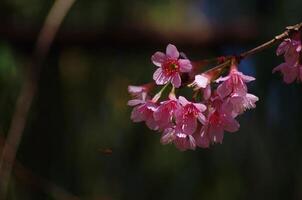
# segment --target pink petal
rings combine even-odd
[[[228,86],[227,82],[224,82],[217,87],[217,92],[220,97],[223,98],[229,95],[232,91],[233,90],[229,87]]]
[[[160,141],[162,144],[168,144],[172,142],[173,142],[173,141],[175,138],[174,132],[175,133],[173,128],[167,128],[169,129],[165,129],[165,131],[164,131]]]
[[[143,91],[144,87],[140,86],[136,86],[130,85],[128,87],[128,92],[132,94],[135,93],[139,93]]]
[[[190,135],[188,137],[188,149],[194,150],[196,147],[196,142],[194,137]]]
[[[179,53],[176,47],[177,46],[175,46],[171,44],[169,44],[166,49],[166,55],[170,57],[171,58],[177,59],[179,57]]]
[[[161,85],[162,85],[166,84],[169,80],[170,78],[165,76],[162,72],[162,70],[163,69],[159,68],[154,72],[153,77],[154,81],[155,79],[156,84]]]
[[[298,53],[294,47],[292,47],[288,49],[288,52],[287,50],[284,56],[286,64],[287,62],[289,65],[293,65],[296,64],[299,60],[299,51]]]
[[[179,88],[181,85],[181,78],[179,74],[180,73],[176,73],[172,78],[171,82],[172,84],[175,88]]]
[[[200,103],[193,103],[194,106],[201,112],[205,111],[207,108],[204,104]]]
[[[204,90],[203,93],[203,97],[206,101],[207,100],[211,97],[211,88],[210,84],[208,85],[207,86]]]
[[[182,129],[185,134],[189,135],[193,134],[196,130],[197,126],[197,122],[196,118],[192,117],[188,117],[190,118],[185,119],[182,126]]]
[[[206,88],[209,83],[209,78],[205,75],[197,75],[196,74],[194,83],[196,83],[197,87],[200,88]]]
[[[211,126],[209,129],[209,134],[212,142],[217,143],[222,143],[224,134],[223,128],[220,126]]]
[[[283,75],[283,81],[288,84],[292,83],[297,77],[299,75],[298,68],[295,66],[291,66],[287,63],[283,63],[281,64],[275,68],[273,69],[273,73],[277,71],[281,71]]]
[[[181,151],[186,151],[184,150],[190,149],[194,150],[196,146],[195,140],[194,137],[185,135],[186,134],[178,133],[176,138],[174,141],[175,146]]]
[[[205,130],[204,126],[199,133],[195,134],[194,134],[197,147],[198,146],[204,148],[208,148],[210,144],[210,141],[208,136],[205,131]]]
[[[192,70],[192,66],[190,60],[186,59],[179,59],[178,62],[180,67],[180,71],[183,72],[190,72]]]
[[[282,72],[283,74],[283,79],[285,83],[289,84],[295,81],[298,75],[298,71],[297,67],[286,67],[288,68],[283,68]]]
[[[154,130],[158,130],[159,128],[158,123],[153,119],[150,118],[146,120],[146,124],[149,129]]]
[[[165,60],[166,59],[166,55],[164,53],[160,52],[156,52],[156,53],[152,55],[151,59],[154,65],[158,66],[159,68]]]
[[[238,130],[240,126],[238,122],[233,118],[231,116],[227,116],[226,118],[225,116],[224,123],[224,129],[229,132],[234,132],[238,131]]]
[[[158,80],[159,78],[162,74],[162,70],[163,69],[159,68],[154,72],[153,77],[153,78],[156,82],[157,78]]]
[[[258,97],[252,94],[249,94],[249,92],[246,96],[246,100],[245,105],[244,105],[246,109],[251,109],[256,107],[256,104],[255,104],[259,99]]]
[[[206,120],[205,116],[201,113],[199,113],[198,118],[199,122],[203,124],[206,124]]]
[[[179,96],[178,101],[179,99],[179,103],[183,106],[185,106],[190,103],[185,97],[181,96]]]
[[[240,75],[243,81],[247,83],[248,82],[254,81],[256,79],[254,77],[242,74]]]
[[[290,39],[285,39],[278,47],[276,52],[277,56],[284,54],[287,50],[289,46]]]
[[[282,68],[287,66],[284,66],[288,64],[284,63],[283,63],[279,65],[272,70],[272,73],[274,73],[278,71],[281,71]]]
[[[145,103],[145,101],[138,99],[132,99],[134,100],[129,100],[127,104],[129,106],[135,106],[139,104]]]
[[[142,114],[139,110],[138,107],[136,107],[132,110],[131,115],[131,120],[134,122],[139,122],[144,121],[144,118]]]

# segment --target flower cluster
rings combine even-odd
[[[140,86],[128,86],[128,92],[133,96],[132,100],[128,101],[128,105],[134,107],[131,114],[131,119],[135,122],[145,122],[150,129],[157,131],[161,134],[161,144],[167,144],[172,143],[180,150],[194,149],[198,147],[206,148],[215,143],[222,143],[224,132],[236,132],[239,128],[239,124],[236,118],[248,109],[255,108],[258,97],[248,93],[247,83],[256,79],[246,75],[238,71],[238,64],[235,57],[232,58],[230,63],[227,67],[229,71],[228,75],[224,77],[220,77],[221,71],[209,71],[199,74],[194,74],[191,84],[187,84],[182,78],[187,74],[192,73],[194,65],[186,58],[179,58],[179,53],[177,49],[174,45],[168,44],[165,54],[161,52],[157,52],[152,56],[151,60],[158,68],[154,73],[153,78],[156,84],[152,83]],[[176,92],[186,86],[193,88],[194,96],[189,100],[181,95],[177,97]],[[152,91],[156,85],[164,85],[160,91],[151,98]],[[163,97],[164,91],[170,86],[171,90],[168,96],[165,100],[160,101]]]
[[[301,32],[297,32],[293,34],[291,38],[288,38],[283,41],[279,46],[276,52],[277,55],[284,55],[284,60],[286,61],[273,69],[273,72],[280,71],[283,75],[283,79],[285,83],[289,84],[295,81],[295,80],[300,81],[302,81],[302,55]]]

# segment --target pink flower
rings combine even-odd
[[[175,113],[180,107],[180,106],[176,98],[171,96],[169,100],[161,102],[159,107],[157,109],[153,114],[154,118],[158,124],[160,128],[160,129],[164,129],[168,127],[171,127],[172,125],[173,118],[175,118]]]
[[[222,143],[223,138],[224,134],[224,131],[232,132],[236,132],[239,128],[239,124],[235,119],[231,112],[233,108],[232,109],[231,104],[226,104],[221,100],[219,96],[215,96],[212,100],[211,104],[205,125],[202,127],[199,133],[195,133],[194,136],[196,140],[196,145],[200,147],[205,148],[209,147],[210,143]]]
[[[280,71],[283,75],[283,81],[288,84],[292,83],[296,80],[301,81],[302,79],[301,73],[302,70],[300,60],[302,48],[300,37],[299,33],[296,33],[290,38],[285,39],[279,46],[277,49],[276,53],[278,56],[284,54],[285,62],[281,64],[274,68],[272,72],[275,73],[276,71]]]
[[[218,95],[222,98],[223,98],[231,94],[232,93],[236,93],[243,96],[247,93],[247,87],[245,83],[255,80],[255,78],[250,76],[245,75],[237,70],[236,68],[232,68],[230,71],[229,75],[225,77],[217,79],[216,82],[223,82],[218,86],[217,91]]]
[[[206,101],[207,100],[210,98],[211,94],[211,87],[210,83],[211,81],[211,77],[205,74],[200,74],[202,75],[196,75],[195,78],[194,82],[192,83],[192,86],[196,87],[193,89],[196,90],[201,89],[203,93],[203,97]]]
[[[145,121],[146,125],[152,130],[158,130],[159,127],[153,116],[154,111],[157,109],[157,104],[151,101],[145,101],[147,102],[142,101],[141,102],[137,102],[137,104],[133,104],[130,106],[135,106],[132,111],[131,116],[131,120],[134,122],[141,122]]]
[[[259,99],[258,97],[252,94],[248,93],[246,95],[242,96],[239,95],[235,93],[236,94],[232,94],[226,101],[230,101],[228,102],[231,103],[232,109],[232,113],[234,117],[238,115],[243,113],[245,111],[249,109],[252,109],[256,107],[256,104],[255,104]]]
[[[288,84],[289,84],[295,81],[295,80],[302,81],[302,65],[301,65],[297,63],[294,65],[284,62],[286,63],[283,63],[273,69],[273,73],[280,71],[283,75],[283,81]]]
[[[196,144],[195,139],[192,135],[187,135],[181,132],[181,129],[177,128],[174,126],[175,127],[171,127],[164,130],[161,140],[161,143],[164,144],[174,143],[177,148],[182,151],[184,151],[190,149],[194,150],[196,148]]]
[[[292,38],[288,38],[286,39],[281,43],[277,49],[276,53],[278,56],[284,54],[285,62],[289,64],[290,65],[292,65],[298,62],[299,60],[299,53],[301,52],[302,48],[301,42],[299,38],[299,34],[295,34]]]
[[[179,98],[179,103],[182,105],[181,109],[177,110],[176,115],[176,123],[180,128],[184,134],[191,135],[196,131],[197,127],[197,120],[204,125],[205,121],[205,117],[203,114],[207,107],[203,104],[199,103],[194,103],[190,102],[185,98],[181,96]]]
[[[129,86],[128,87],[128,91],[131,95],[132,97],[133,95],[134,99],[128,101],[128,105],[131,106],[137,105],[141,103],[144,103],[148,98],[147,94],[148,92],[148,87],[146,86],[135,86],[131,85]]]
[[[176,137],[174,141],[175,146],[181,151],[184,151],[189,149],[194,150],[195,150],[196,146],[195,138],[191,135],[187,135],[183,133],[176,133]]]
[[[207,75],[203,74],[199,75],[196,75],[193,84],[197,89],[203,88],[204,90],[210,83],[210,79]]]
[[[163,85],[171,81],[172,85],[177,88],[181,86],[181,80],[180,73],[185,72],[190,72],[192,68],[192,66],[190,60],[186,59],[179,59],[179,53],[177,49],[174,45],[170,44],[169,44],[166,49],[166,54],[165,54],[161,52],[156,52],[151,58],[153,64],[159,67],[153,74],[153,78],[158,85]]]

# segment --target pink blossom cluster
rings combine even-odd
[[[190,100],[182,96],[177,97],[176,92],[184,87],[182,78],[184,74],[192,73],[193,67],[191,61],[186,58],[181,58],[177,49],[174,45],[168,44],[165,54],[161,52],[156,52],[151,59],[154,64],[158,67],[153,76],[156,85],[164,85],[161,90],[152,97],[152,91],[155,87],[155,84],[148,84],[140,86],[129,86],[128,90],[134,99],[128,101],[128,105],[133,107],[131,118],[133,122],[145,122],[147,126],[151,129],[161,133],[161,143],[166,144],[173,143],[178,149],[182,151],[190,149],[194,150],[196,147],[207,148],[212,144],[217,143],[222,143],[225,131],[230,132],[236,132],[239,128],[239,124],[236,118],[248,109],[255,108],[255,104],[259,98],[248,92],[246,83],[255,80],[255,78],[245,75],[238,70],[236,62],[232,62],[229,68],[229,72],[227,76],[217,78],[216,74],[206,72],[201,74],[189,75],[193,77],[192,83],[187,86],[193,87],[194,95]],[[170,86],[171,90],[167,97],[163,97],[164,91]]]
[[[302,80],[302,54],[301,33],[299,32],[294,33],[291,38],[286,39],[281,43],[277,49],[276,53],[279,57],[279,55],[284,55],[284,60],[286,61],[273,69],[273,73],[277,71],[279,71],[282,73],[284,82],[288,84],[292,83],[296,80],[301,82]]]

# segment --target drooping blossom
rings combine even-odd
[[[196,146],[195,138],[191,135],[184,134],[180,128],[175,126],[174,126],[164,130],[164,131],[161,138],[161,143],[163,144],[167,144],[174,143],[174,144],[179,150],[184,151],[189,149],[193,150],[197,147]]]
[[[217,88],[217,92],[220,97],[223,98],[231,94],[231,93],[235,93],[239,95],[244,96],[247,92],[247,87],[245,83],[255,80],[255,78],[250,76],[245,75],[241,72],[238,71],[236,67],[232,67],[230,71],[228,76],[217,79],[216,82],[222,82]]]
[[[249,109],[252,109],[256,107],[256,103],[259,99],[258,97],[252,94],[248,93],[247,93],[244,95],[239,95],[235,93],[225,100],[232,105],[232,115],[235,116],[242,114],[245,111]]]
[[[129,99],[128,104],[129,106],[138,105],[136,104],[142,103],[149,99],[148,93],[151,89],[153,87],[153,83],[148,83],[150,84],[147,84],[139,86],[130,85],[128,86],[128,90],[129,94],[134,98],[130,100]]]
[[[185,97],[181,96],[178,99],[182,107],[176,111],[176,122],[177,126],[179,126],[183,133],[187,135],[191,135],[196,131],[198,123],[198,121],[203,124],[205,123],[205,117],[203,113],[206,109],[207,108],[204,104],[200,103],[193,103],[188,101]]]
[[[211,77],[209,75],[205,74],[199,74],[195,76],[195,79],[192,85],[194,88],[194,90],[202,90],[203,94],[203,98],[206,100],[208,100],[210,98],[211,94],[211,84],[210,86],[211,81]]]
[[[153,73],[153,78],[158,85],[163,85],[171,81],[172,85],[177,88],[181,86],[181,73],[187,72],[191,72],[192,66],[190,60],[186,59],[179,59],[179,53],[177,49],[174,45],[170,44],[169,44],[166,49],[166,54],[165,54],[161,52],[157,52],[151,57],[152,63],[158,67],[160,67]]]
[[[274,73],[278,71],[282,73],[283,77],[283,81],[288,84],[289,84],[295,81],[295,80],[302,81],[302,65],[301,60],[302,46],[300,38],[299,33],[296,33],[290,38],[285,39],[279,46],[277,49],[276,53],[279,57],[279,55],[284,55],[284,58],[285,62],[281,64],[274,68],[272,72]]]
[[[155,121],[153,115],[154,111],[156,110],[158,105],[155,101],[150,100],[149,95],[148,97],[148,92],[150,89],[151,85],[146,84],[148,85],[138,86],[128,86],[128,92],[135,98],[128,101],[128,105],[134,107],[131,113],[131,120],[134,122],[145,122],[148,127],[153,130],[157,130],[159,127],[157,123]]]
[[[302,65],[301,65],[298,63],[297,63],[293,65],[285,62],[279,65],[273,69],[273,73],[280,71],[282,73],[283,77],[283,81],[288,84],[289,84],[295,81],[295,80],[300,81],[302,81]]]
[[[212,143],[222,143],[223,138],[224,134],[224,131],[232,132],[236,132],[239,128],[240,124],[236,121],[235,116],[232,115],[232,111],[233,109],[232,105],[227,103],[222,100],[220,96],[216,94],[217,95],[213,94],[215,95],[211,98],[211,100],[208,111],[206,123],[204,125],[200,130],[200,132],[194,134],[196,141],[196,145],[203,148],[207,148]]]
[[[294,64],[298,62],[299,58],[299,53],[300,53],[302,49],[300,37],[300,33],[297,33],[293,35],[292,38],[288,38],[283,41],[278,47],[276,51],[277,56],[284,55],[285,62],[289,64]]]
[[[175,118],[175,114],[178,109],[180,109],[180,105],[178,102],[178,101],[175,96],[171,95],[170,94],[170,99],[166,101],[161,102],[159,107],[156,110],[153,115],[154,115],[154,118],[158,124],[160,128],[161,129],[165,129],[172,126],[173,118]]]
[[[145,122],[149,129],[150,128],[152,130],[158,130],[159,128],[158,124],[155,120],[153,116],[154,111],[156,110],[158,105],[150,100],[146,101],[137,102],[137,104],[133,104],[130,106],[135,106],[132,111],[131,116],[131,120],[134,122]]]
[[[165,54],[157,51],[152,57],[152,61],[158,68],[153,75],[156,85],[164,85],[152,98],[150,89],[154,86],[148,84],[141,86],[129,86],[128,89],[133,98],[127,104],[134,107],[131,114],[132,121],[137,122],[145,122],[148,127],[161,133],[161,144],[174,144],[179,150],[184,151],[189,149],[193,150],[198,146],[204,148],[208,147],[214,143],[222,143],[224,132],[234,132],[238,130],[240,126],[236,119],[241,114],[248,109],[255,108],[258,97],[248,92],[246,83],[255,80],[253,77],[245,75],[237,70],[237,66],[236,59],[232,60],[232,64],[229,74],[216,80],[219,84],[217,88],[211,84],[221,74],[222,70],[210,71],[196,75],[197,71],[192,70],[192,65],[185,55],[180,56],[180,54],[174,45],[168,44]],[[194,81],[189,85],[194,87],[193,96],[194,102],[188,101],[184,96],[175,97],[175,88],[181,87],[181,78],[191,80],[195,77]],[[173,86],[168,99],[163,97],[167,92],[170,81]],[[199,97],[200,92],[202,94],[200,99]]]

